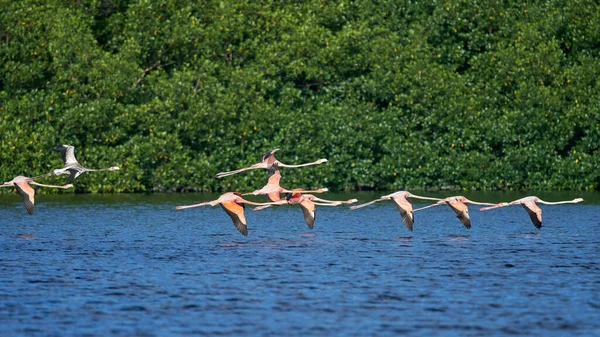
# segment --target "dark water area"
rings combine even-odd
[[[396,208],[389,200],[353,211],[346,206],[318,208],[314,231],[308,229],[298,206],[276,206],[255,213],[246,208],[249,236],[241,236],[219,205],[176,211],[175,206],[213,200],[217,195],[199,194],[113,195],[37,195],[34,216],[26,215],[19,195],[0,194],[0,336],[183,336],[187,335],[232,336],[239,335],[266,336],[600,336],[600,193],[535,193],[548,202],[584,197],[581,204],[541,205],[545,225],[538,231],[520,205],[479,213],[479,206],[470,206],[472,229],[465,229],[448,206],[435,207],[415,213],[414,232],[407,231]],[[473,200],[494,202],[514,200],[529,194],[488,192],[464,194]],[[382,193],[327,194],[330,199],[357,197],[362,203],[379,197]],[[445,197],[451,193],[421,193],[430,196]],[[423,201],[415,200],[415,207],[427,205]]]

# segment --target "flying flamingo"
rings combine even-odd
[[[463,196],[452,196],[441,200],[434,204],[417,209],[418,210],[440,205],[446,204],[450,206],[455,212],[458,218],[468,230],[471,228],[471,224],[470,219],[468,208],[466,204],[468,203],[472,204],[492,206],[496,205],[492,203],[488,203],[478,202],[472,201]]]
[[[312,165],[320,164],[329,161],[326,159],[321,159],[314,162],[307,163],[303,164],[294,165],[290,165],[282,163],[277,160],[274,155],[280,148],[275,149],[264,153],[261,158],[261,162],[244,168],[238,169],[233,171],[221,172],[217,174],[217,178],[221,178],[249,170],[256,169],[270,169],[273,164],[277,163],[279,167],[283,167],[294,168],[307,166]]]
[[[528,213],[533,224],[536,228],[541,229],[542,225],[542,211],[540,207],[539,209],[538,203],[550,205],[562,204],[571,203],[578,203],[584,201],[582,198],[578,198],[571,200],[554,202],[550,202],[544,201],[535,196],[529,196],[508,203],[504,202],[488,207],[484,207],[479,210],[484,211],[491,209],[520,204]]]
[[[34,206],[34,197],[35,191],[30,185],[35,185],[45,187],[66,189],[74,187],[70,184],[61,186],[41,184],[32,180],[38,177],[31,178],[23,176],[18,176],[9,181],[3,183],[0,187],[15,187],[18,193],[23,197],[25,209],[26,209],[28,214],[32,215]]]
[[[315,221],[316,213],[316,205],[323,206],[336,206],[340,205],[344,203],[355,202],[355,199],[348,200],[347,202],[341,201],[331,201],[317,198],[313,195],[309,194],[303,194],[299,191],[295,191],[292,193],[287,193],[286,199],[288,204],[299,204],[303,212],[304,217],[305,221],[310,229],[313,229]]]
[[[290,190],[282,188],[279,184],[281,177],[280,171],[278,169],[278,164],[274,163],[268,171],[269,175],[267,180],[267,184],[262,188],[249,193],[242,194],[245,195],[266,195],[270,201],[276,201],[281,200],[279,193],[291,193],[296,191],[300,193],[323,193],[329,190],[326,188],[322,188],[315,190],[306,190],[298,189]]]
[[[85,172],[100,171],[112,171],[119,170],[118,166],[100,169],[91,169],[85,168],[79,164],[75,157],[74,152],[74,147],[69,145],[60,145],[53,147],[53,150],[60,151],[64,162],[64,167],[60,169],[55,169],[53,172],[54,175],[70,174],[66,182],[66,183],[70,183],[76,178]]]
[[[413,230],[414,218],[414,211],[411,203],[408,198],[414,198],[428,200],[434,200],[439,201],[443,199],[438,198],[434,198],[428,197],[418,196],[406,191],[399,191],[394,193],[393,193],[360,205],[350,207],[351,210],[361,208],[383,200],[391,200],[395,203],[397,207],[400,212],[402,219],[407,229],[411,231]],[[421,208],[416,210],[423,209]]]
[[[237,192],[228,192],[220,196],[217,200],[205,202],[198,204],[183,206],[177,206],[176,209],[178,210],[209,205],[212,206],[219,204],[231,218],[235,226],[242,235],[247,236],[248,234],[246,219],[244,213],[245,204],[256,205],[262,205],[283,204],[287,202],[283,201],[272,203],[257,203],[246,200],[242,198],[242,194]]]
[[[316,190],[305,190],[301,188],[296,188],[290,191],[286,190],[281,193],[289,193],[287,194],[294,193],[303,194],[305,198],[309,199],[311,201],[315,201],[325,203],[329,203],[350,204],[354,203],[358,201],[357,199],[351,199],[344,201],[336,201],[324,199],[315,196],[308,193],[322,193],[328,191],[327,187]],[[251,211],[258,211],[269,207],[272,205],[267,205],[263,206],[256,207]],[[276,194],[278,198],[280,194]],[[270,196],[269,199],[274,201],[276,200],[272,200]]]

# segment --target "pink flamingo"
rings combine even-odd
[[[443,199],[437,198],[426,197],[415,195],[406,191],[399,191],[397,192],[383,196],[382,197],[363,204],[350,207],[351,210],[361,208],[383,200],[391,200],[395,203],[397,207],[400,212],[402,219],[407,229],[411,231],[413,230],[414,218],[414,211],[423,209],[421,208],[413,210],[412,204],[408,198],[414,198],[428,200],[434,200],[439,201]]]
[[[267,184],[263,188],[254,191],[250,193],[246,193],[242,195],[266,195],[269,200],[274,202],[281,200],[280,195],[282,193],[291,193],[295,191],[302,193],[323,193],[329,190],[326,188],[322,188],[315,190],[306,190],[298,189],[290,190],[282,188],[279,183],[281,178],[280,170],[279,172],[278,167],[278,163],[274,163],[268,171]]]
[[[222,195],[216,200],[185,206],[177,206],[176,209],[178,210],[209,205],[214,206],[219,203],[232,220],[234,225],[242,235],[247,236],[248,234],[246,218],[245,219],[244,210],[245,204],[256,205],[264,205],[283,204],[287,202],[283,201],[270,203],[256,203],[243,199],[241,194],[237,192],[227,192]]]
[[[71,188],[74,186],[71,184],[61,186],[41,184],[34,181],[34,179],[39,177],[30,178],[23,176],[18,176],[9,181],[3,183],[0,187],[15,187],[18,193],[23,197],[24,201],[24,205],[26,210],[28,214],[32,215],[34,207],[34,198],[35,190],[29,184],[44,187],[56,188],[65,189]]]
[[[571,200],[554,202],[550,202],[544,201],[535,196],[529,196],[510,202],[504,202],[488,207],[484,207],[479,210],[484,211],[491,209],[503,207],[513,205],[521,205],[528,213],[533,224],[536,228],[541,229],[542,225],[542,211],[540,207],[539,209],[538,203],[550,205],[562,204],[571,203],[578,203],[584,201],[582,198],[578,198]]]
[[[445,204],[449,205],[455,212],[458,218],[468,230],[471,228],[471,224],[470,219],[467,203],[479,205],[484,205],[491,206],[496,205],[492,203],[488,203],[478,202],[472,201],[463,196],[451,196],[443,199],[434,204],[417,209],[419,210]]]
[[[304,217],[305,221],[310,229],[313,229],[315,221],[316,213],[316,206],[337,206],[346,203],[356,202],[356,199],[351,199],[347,201],[334,201],[322,199],[318,198],[313,195],[309,194],[304,194],[300,193],[300,188],[299,190],[287,194],[286,199],[288,204],[299,204],[303,212]]]
[[[313,191],[307,190],[300,188],[296,188],[290,191],[287,191],[288,195],[291,193],[295,193],[302,194],[309,200],[314,202],[314,201],[333,204],[335,203],[346,204],[350,204],[354,203],[358,201],[357,199],[351,199],[344,201],[338,201],[323,199],[309,193],[313,192],[320,193],[328,191],[328,189],[324,188]],[[267,205],[263,206],[256,207],[251,211],[258,211],[269,207],[273,205]],[[276,195],[279,197],[279,194]]]
[[[268,151],[263,154],[261,158],[261,162],[255,164],[248,167],[243,168],[232,171],[220,172],[217,174],[217,178],[221,178],[249,170],[256,169],[270,169],[273,164],[277,163],[279,167],[283,167],[294,168],[307,166],[312,165],[320,164],[329,161],[326,159],[321,159],[314,162],[307,163],[303,164],[293,165],[284,164],[280,162],[276,159],[274,155],[279,149],[279,148],[269,151]]]

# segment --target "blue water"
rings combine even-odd
[[[299,207],[283,206],[247,213],[249,237],[241,236],[219,206],[174,211],[175,206],[210,200],[214,195],[189,194],[185,195],[37,196],[34,216],[27,215],[18,195],[0,195],[0,335],[7,336],[165,336],[203,335],[300,336],[314,335],[369,336],[600,336],[600,205],[597,194],[583,204],[543,206],[544,228],[537,230],[519,205],[481,213],[471,205],[472,229],[466,230],[446,205],[415,213],[415,232],[409,232],[402,224],[398,211],[390,201],[351,211],[346,207],[319,207],[314,231],[308,230]],[[515,199],[502,194],[480,194],[471,198],[495,201]],[[354,194],[337,197],[371,200],[379,194]],[[550,193],[544,199],[559,200]]]

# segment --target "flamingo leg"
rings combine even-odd
[[[209,205],[211,205],[212,202],[204,202],[202,203],[197,204],[182,206],[178,206],[174,209],[178,210],[190,208],[199,207]],[[214,206],[213,204],[212,206]]]
[[[428,200],[439,201],[444,199],[429,197],[419,196],[411,194],[407,196],[410,198],[415,198],[419,199]]]
[[[363,204],[354,206],[351,206],[350,209],[353,210],[367,206],[375,203],[381,201],[385,200],[389,200],[389,198],[379,198]]]
[[[307,163],[301,164],[292,165],[286,164],[279,162],[279,167],[296,168],[319,164],[323,163],[328,162],[328,160],[323,158],[314,162]]]
[[[415,209],[413,209],[413,213],[414,212],[436,206],[442,205],[445,203],[437,203],[433,204],[419,208]]]
[[[34,181],[29,181],[30,184],[43,187],[55,188],[66,189],[74,187],[74,185],[72,184],[68,184],[60,186],[54,185],[41,184]]]
[[[250,170],[255,169],[263,168],[266,169],[267,167],[266,163],[261,162],[253,165],[249,167],[238,169],[236,170],[223,172],[217,173],[217,178],[221,178],[239,173]]]

